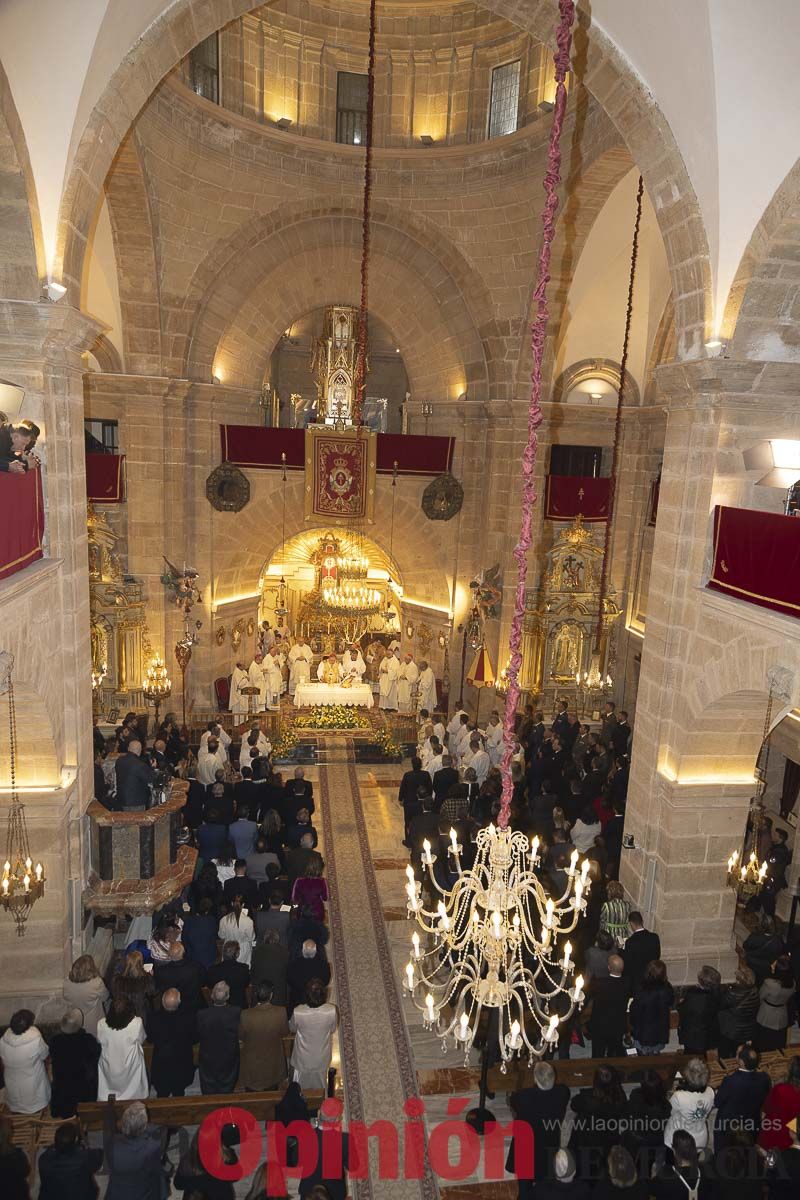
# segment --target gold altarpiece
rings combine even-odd
[[[103,709],[116,706],[119,701],[131,706],[144,703],[141,689],[145,663],[151,652],[145,614],[144,586],[141,582],[124,574],[116,550],[118,537],[102,513],[89,504],[87,519],[89,570],[91,655],[96,708]]]
[[[598,607],[603,551],[592,530],[586,527],[579,516],[574,523],[561,529],[546,558],[538,588],[529,592],[523,628],[521,685],[547,708],[560,697],[577,697],[581,710],[587,706],[590,693],[602,691],[602,682],[613,674],[615,656],[614,627],[620,615],[613,590],[608,590],[604,603],[599,658],[593,658],[598,622]]]

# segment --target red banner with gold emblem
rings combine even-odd
[[[340,431],[319,426],[311,426],[306,429],[305,438],[306,477],[305,484],[305,518],[321,518],[331,522],[373,519],[376,470],[376,435],[365,428]]]
[[[585,522],[603,522],[607,520],[609,499],[610,482],[608,478],[579,477],[548,475],[546,483],[545,518],[552,520],[573,520],[580,514]]]

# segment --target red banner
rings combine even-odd
[[[800,617],[800,518],[745,509],[717,506],[714,515],[714,543],[713,564],[708,587],[744,601],[795,617]]]
[[[546,483],[545,518],[553,520],[573,520],[579,515],[587,522],[607,521],[610,490],[610,478],[602,478],[548,475]]]
[[[305,430],[306,446],[306,494],[305,516],[333,520],[372,519],[374,504],[376,459],[374,434],[364,429],[352,434],[339,433],[332,428],[310,426]]]
[[[26,474],[0,472],[0,580],[24,569],[43,556],[42,543],[44,529],[44,511],[41,473],[40,469],[30,469]]]
[[[304,451],[305,431],[258,426],[222,425],[220,429],[222,460],[240,467],[259,468],[281,468],[281,453],[286,453],[287,469],[303,469],[305,464]],[[377,434],[377,472],[387,474],[392,474],[396,461],[399,474],[438,475],[451,470],[455,439],[450,437],[432,437],[396,434]]]
[[[124,502],[124,471],[125,455],[97,453],[86,453],[86,474],[87,496],[90,501],[107,504]]]
[[[300,429],[284,429],[271,427],[236,425],[220,425],[222,461],[241,467],[262,468],[282,468],[281,454],[286,453],[286,468],[303,470],[305,458],[305,432]]]

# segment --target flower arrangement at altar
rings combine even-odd
[[[282,730],[277,742],[273,745],[272,754],[274,759],[281,759],[289,756],[298,743],[298,737],[292,728],[287,726]]]
[[[328,706],[315,706],[307,714],[294,718],[294,729],[308,729],[338,730],[360,728],[364,725],[365,719],[354,707],[342,705],[332,705]]]
[[[401,748],[393,739],[391,729],[387,726],[378,728],[375,732],[373,741],[389,759],[398,760],[402,757]]]

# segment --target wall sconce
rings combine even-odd
[[[426,147],[431,147],[434,143],[434,139],[431,135],[427,134],[422,134],[419,138],[420,143]]]
[[[275,121],[276,127],[285,131],[289,130],[293,123],[292,119],[286,116],[284,116]]]
[[[406,635],[409,640],[413,638],[415,627],[412,620],[407,621],[405,629]]]

